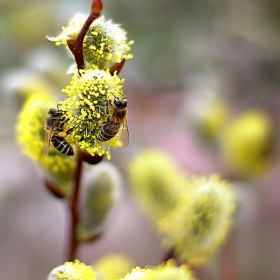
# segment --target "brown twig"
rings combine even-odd
[[[70,213],[70,225],[69,248],[68,246],[69,251],[67,256],[67,260],[74,260],[76,257],[78,247],[81,242],[95,241],[102,235],[93,235],[90,239],[81,241],[77,238],[77,226],[79,222],[79,209],[80,211],[79,203],[80,199],[79,199],[81,187],[81,181],[83,162],[87,162],[88,164],[95,165],[102,161],[103,157],[98,155],[91,156],[86,152],[82,150],[78,150],[77,157],[77,164],[76,169],[74,175],[74,187],[72,197],[68,200]]]
[[[70,234],[69,243],[69,247],[68,260],[74,260],[76,256],[76,253],[78,248],[79,242],[77,238],[77,226],[79,219],[79,208],[78,210],[79,200],[80,186],[83,162],[82,155],[80,151],[78,151],[77,160],[77,164],[74,176],[74,187],[73,194],[70,200],[69,201],[69,206],[71,217]]]
[[[91,6],[91,12],[88,17],[81,30],[76,40],[71,41],[67,41],[68,46],[74,56],[77,66],[78,70],[83,69],[84,69],[84,65],[83,50],[82,51],[84,37],[89,29],[89,28],[93,21],[99,17],[102,10],[102,1],[100,0],[94,0]]]
[[[69,200],[69,207],[71,215],[71,219],[69,245],[68,260],[74,260],[76,256],[77,250],[79,245],[79,241],[77,238],[77,226],[79,219],[79,200],[80,184],[82,172],[83,158],[83,153],[80,151],[78,151],[77,158],[77,163],[74,180],[74,187],[72,196]],[[91,7],[91,11],[80,32],[78,36],[75,40],[67,42],[69,48],[74,56],[77,66],[78,70],[84,69],[83,45],[83,40],[93,21],[99,17],[102,10],[103,5],[101,0],[93,0]]]

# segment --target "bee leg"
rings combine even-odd
[[[60,129],[62,129],[65,123],[66,123],[70,120],[68,119],[64,120],[59,126]]]
[[[66,131],[66,135],[68,135],[73,132],[73,130],[75,129],[71,128]]]
[[[73,129],[74,128],[71,128],[66,131],[62,131],[57,133],[58,136],[61,137],[65,138],[65,137],[71,133],[72,133]]]
[[[96,117],[93,117],[94,122],[97,123],[98,123],[100,119]]]

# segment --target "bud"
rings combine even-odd
[[[101,10],[102,12],[103,5],[101,0],[93,0],[93,2],[91,6],[91,13],[95,15],[96,16],[100,16]]]
[[[108,219],[110,216],[119,197],[120,191],[120,175],[118,170],[111,164],[107,162],[105,162],[98,165],[88,173],[83,184],[84,189],[82,192],[81,212],[80,221],[78,228],[78,238],[83,241],[91,239],[102,232],[107,223]]]

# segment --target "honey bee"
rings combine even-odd
[[[45,145],[44,150],[46,155],[48,155],[50,146],[50,142],[60,153],[70,156],[74,155],[73,147],[65,140],[65,137],[70,134],[73,130],[73,128],[68,129],[70,130],[64,131],[63,128],[64,124],[69,120],[65,120],[64,116],[63,115],[63,111],[59,109],[50,109],[48,113],[49,115],[46,120],[45,123],[44,127],[46,132],[45,137]]]
[[[101,142],[105,142],[111,139],[119,132],[120,132],[120,139],[123,147],[127,147],[129,143],[129,133],[127,123],[127,99],[123,98],[114,97],[114,100],[109,100],[109,106],[108,104],[109,112],[109,116],[108,120],[101,128],[99,132],[98,138]]]

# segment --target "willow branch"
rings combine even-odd
[[[78,70],[83,69],[84,69],[85,65],[84,64],[83,49],[82,51],[83,45],[83,41],[86,34],[94,20],[95,20],[99,17],[102,10],[102,1],[100,0],[94,0],[91,6],[91,12],[88,17],[83,26],[76,40],[71,41],[67,41],[68,46],[70,50],[74,56],[77,66]]]
[[[80,151],[78,151],[77,159],[77,163],[76,170],[74,176],[74,188],[72,197],[69,201],[69,205],[71,218],[70,230],[69,247],[68,260],[74,260],[76,257],[76,253],[78,248],[79,242],[77,238],[77,226],[79,219],[79,200],[80,186],[83,162],[82,155]]]

